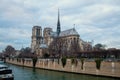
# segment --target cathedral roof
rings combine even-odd
[[[73,29],[66,30],[61,32],[59,36],[61,37],[66,36],[75,35],[79,35],[77,31],[76,32],[75,28],[71,28]]]
[[[57,33],[56,32],[52,32],[50,33],[51,37],[57,37]]]

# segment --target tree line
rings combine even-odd
[[[16,50],[13,46],[10,45],[6,46],[6,47],[2,52],[0,56],[1,57],[12,57],[25,58],[32,58],[34,56],[36,55],[33,53],[32,54],[31,48],[28,47],[24,48],[19,49],[21,50]]]
[[[65,57],[72,58],[77,57],[75,58],[80,57],[88,58],[99,57],[104,58],[111,57],[111,55],[117,58],[120,58],[120,50],[105,50],[105,45],[99,43],[94,46],[93,47],[94,50],[90,51],[80,51],[81,49],[78,42],[76,41],[71,41],[71,42],[69,46],[65,39],[55,38],[53,42],[52,42],[48,48],[48,53],[44,52],[43,51],[44,56],[43,54],[42,58],[58,58]],[[19,49],[21,50],[16,50],[13,46],[9,45],[2,51],[2,54],[0,54],[0,57],[12,57],[25,58],[29,58],[38,57],[38,55],[34,52],[32,52],[31,48],[28,47],[24,48]]]

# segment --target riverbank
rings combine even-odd
[[[83,69],[81,69],[81,65],[82,65],[79,59],[77,65],[71,64],[71,60],[69,59],[68,58],[65,66],[64,68],[63,68],[61,60],[56,59],[52,60],[54,59],[38,59],[36,64],[35,68],[44,69],[56,71],[65,72],[79,74],[84,74],[96,76],[103,76],[107,77],[120,78],[120,62],[107,62],[103,61],[101,64],[101,66],[100,70],[97,70],[96,67],[96,63],[93,61],[85,61],[83,67]],[[32,68],[33,66],[32,59],[24,59],[24,63],[22,60],[23,59],[8,59],[7,57],[6,61],[7,63],[14,64],[20,66],[30,67]]]

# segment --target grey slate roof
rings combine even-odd
[[[77,31],[76,32],[75,28],[71,28],[73,29],[66,30],[61,32],[59,36],[61,37],[65,36],[74,35],[79,35]]]
[[[57,37],[57,33],[56,32],[52,32],[50,33],[51,37]]]

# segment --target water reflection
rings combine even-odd
[[[65,73],[52,71],[37,69],[28,68],[24,67],[21,67],[9,64],[6,64],[12,69],[15,76],[15,80],[117,80],[119,79],[110,78],[102,77],[98,77],[86,75],[75,74]]]

